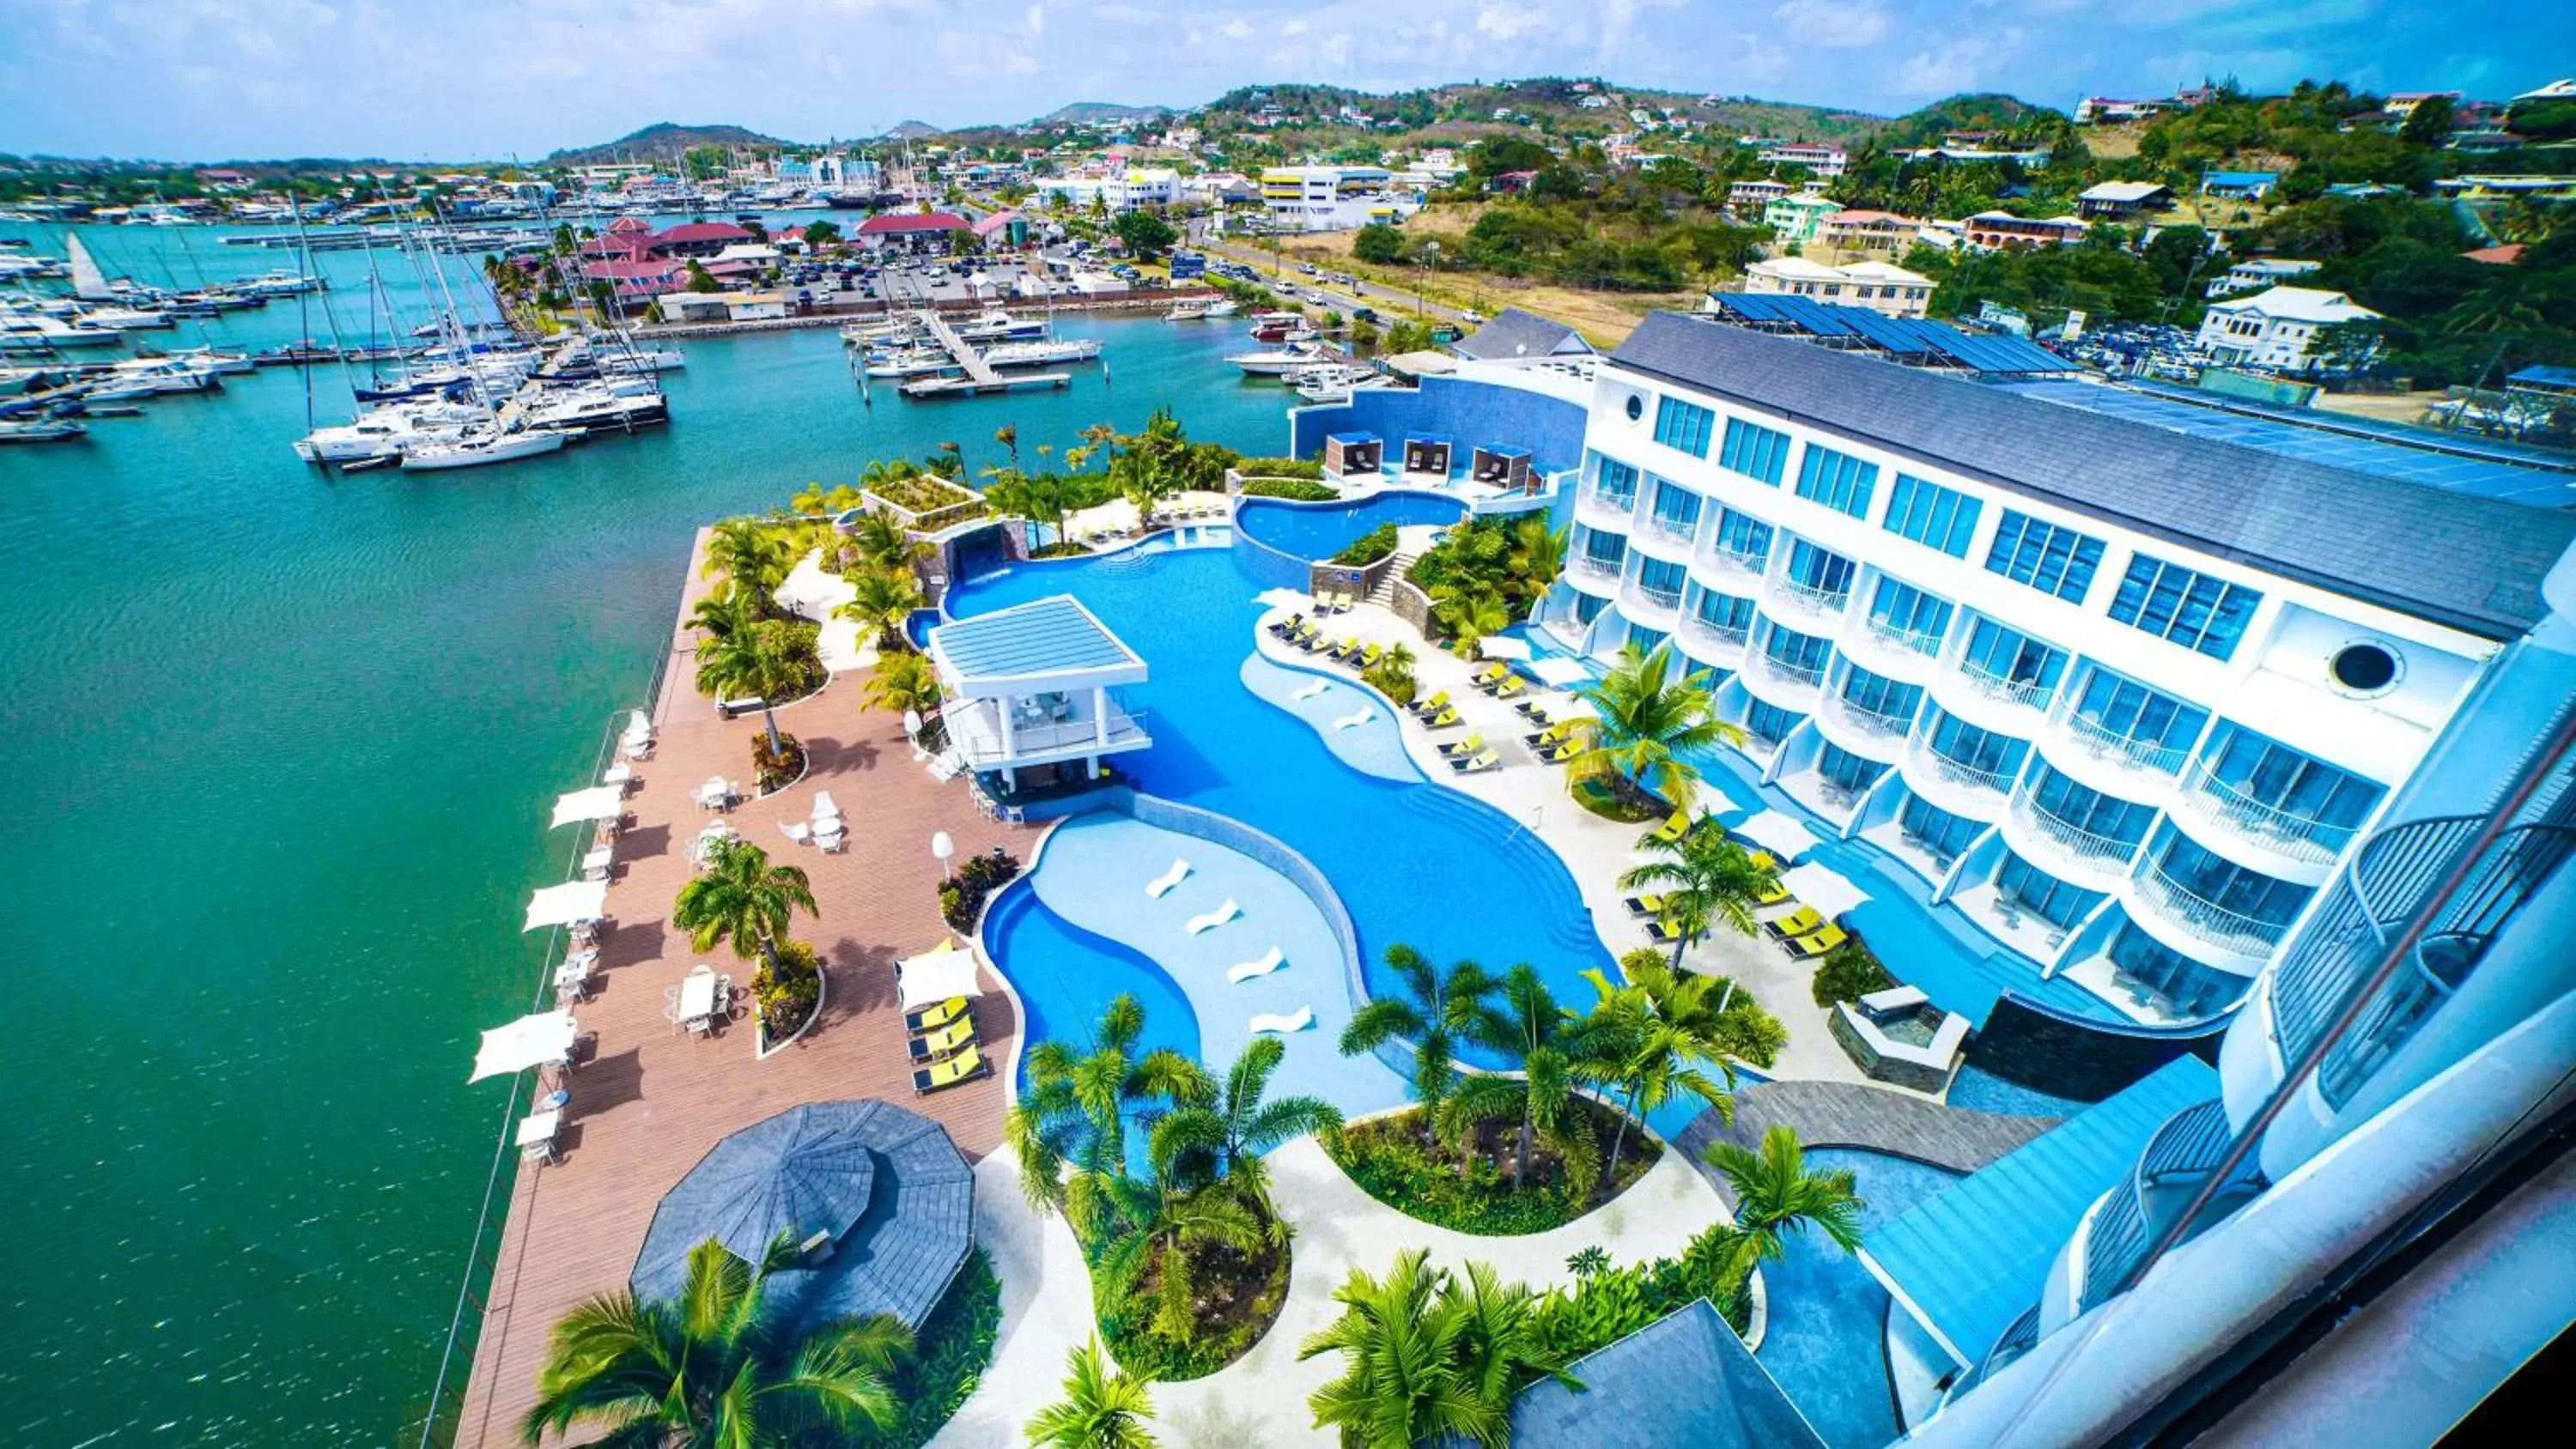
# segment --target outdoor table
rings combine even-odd
[[[613,850],[610,846],[602,845],[594,848],[585,854],[582,864],[585,879],[606,879],[613,861]]]
[[[716,1014],[716,1001],[717,975],[711,971],[693,971],[682,981],[680,1002],[681,1018],[684,1024],[709,1019]]]
[[[554,984],[559,993],[568,990],[578,994],[587,986],[596,952],[589,952],[570,958],[558,966],[554,975]]]
[[[525,1156],[540,1156],[551,1161],[562,1116],[560,1108],[530,1113],[520,1122],[516,1135],[516,1144]]]
[[[602,775],[602,784],[612,786],[625,787],[633,781],[635,774],[630,765],[622,763],[610,766]]]

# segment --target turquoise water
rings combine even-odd
[[[0,1072],[13,1117],[8,1198],[19,1231],[7,1295],[15,1353],[0,1361],[0,1443],[363,1444],[404,1442],[428,1395],[508,1087],[464,1082],[476,1032],[527,1006],[540,964],[517,928],[526,891],[561,876],[568,839],[544,829],[552,794],[583,782],[612,712],[639,700],[666,640],[694,527],[953,438],[976,464],[999,461],[992,430],[1016,422],[1027,450],[1102,419],[1131,430],[1168,402],[1196,435],[1269,454],[1283,447],[1282,394],[1222,366],[1238,328],[1068,319],[1065,332],[1105,338],[1114,375],[1087,368],[1065,393],[861,409],[829,329],[687,342],[687,370],[668,376],[675,424],[508,468],[332,478],[294,459],[306,393],[291,370],[228,379],[221,395],[163,399],[75,444],[0,449],[0,526],[13,558],[0,583],[14,646],[0,656],[0,775],[10,791],[16,871],[4,910],[19,1010]],[[214,246],[204,229],[108,230],[99,248],[110,270],[192,282],[178,242],[216,279],[264,271],[279,254]],[[258,347],[325,330],[287,302],[206,324],[218,344]],[[362,291],[363,257],[323,257],[347,298]]]
[[[1397,492],[1378,494],[1360,502],[1336,504],[1292,504],[1255,499],[1246,501],[1238,511],[1237,525],[1251,538],[1291,556],[1311,560],[1327,559],[1380,525],[1452,525],[1464,516],[1465,509],[1457,501],[1428,495]]]

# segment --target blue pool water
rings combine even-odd
[[[2078,1114],[2092,1104],[2081,1100],[2051,1095],[1998,1077],[1971,1064],[1962,1066],[1954,1078],[1945,1100],[1951,1107],[2010,1115],[2066,1117]]]
[[[1147,661],[1152,679],[1129,692],[1147,713],[1154,746],[1120,761],[1144,791],[1240,820],[1303,855],[1332,882],[1354,922],[1371,995],[1395,992],[1379,958],[1390,944],[1405,942],[1444,962],[1471,958],[1493,969],[1530,961],[1568,1003],[1591,999],[1582,972],[1611,965],[1572,881],[1554,855],[1500,812],[1426,779],[1390,780],[1353,769],[1332,755],[1307,722],[1252,694],[1240,676],[1261,607],[1252,597],[1259,589],[1227,551],[1204,549],[1083,561],[1005,566],[956,586],[946,604],[960,618],[1063,592],[1074,593]],[[1145,880],[1169,862],[1139,861]]]
[[[996,900],[984,923],[984,939],[996,960],[1008,960],[1010,980],[1022,1003],[1024,1040],[1030,1043],[1051,1039],[1085,1043],[1107,1002],[1122,992],[1135,996],[1144,1009],[1146,1023],[1139,1051],[1168,1047],[1195,1058],[1200,1055],[1200,1032],[1185,995],[1154,961],[1129,947],[1077,927],[1050,910],[1029,883],[1016,882]],[[1025,1052],[1020,1087],[1026,1088]]]
[[[1855,1258],[1812,1229],[1791,1238],[1781,1259],[1763,1266],[1770,1318],[1757,1361],[1772,1375],[1831,1449],[1878,1449],[1900,1431],[1886,1368],[1884,1321],[1892,1300]],[[1864,1202],[1860,1225],[1863,1233],[1901,1214],[1957,1179],[1947,1171],[1872,1151],[1820,1147],[1804,1153],[1811,1170],[1851,1169]]]
[[[1391,523],[1399,526],[1455,524],[1466,512],[1459,501],[1427,494],[1396,491],[1380,493],[1358,502],[1335,504],[1296,504],[1255,498],[1243,500],[1237,511],[1237,524],[1250,538],[1295,558],[1325,561],[1374,528]]]

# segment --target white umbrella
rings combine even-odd
[[[1827,919],[1838,917],[1868,900],[1869,896],[1844,878],[1816,863],[1796,865],[1780,875],[1779,883],[1799,901]]]
[[[651,722],[644,710],[637,709],[630,712],[630,721],[622,737],[627,740],[640,740],[648,737],[653,733]]]
[[[1733,827],[1733,833],[1771,852],[1783,860],[1793,859],[1818,843],[1818,838],[1804,826],[1779,811],[1765,811]]]
[[[1590,700],[1569,694],[1552,698],[1543,707],[1550,722],[1578,719],[1598,718],[1597,708]]]
[[[1480,653],[1489,659],[1525,660],[1531,657],[1530,647],[1523,639],[1502,635],[1492,635],[1481,638],[1478,645]]]
[[[617,818],[622,812],[623,790],[616,786],[599,786],[562,795],[555,804],[551,823],[555,828],[574,823]]]
[[[1560,687],[1573,685],[1588,678],[1589,671],[1580,661],[1566,656],[1552,656],[1533,660],[1528,671],[1545,683]]]
[[[529,1015],[506,1025],[483,1032],[469,1081],[518,1072],[524,1069],[568,1060],[577,1034],[577,1024],[569,1009]]]
[[[933,1003],[960,996],[971,997],[980,995],[974,954],[945,939],[937,949],[896,963],[901,1009],[908,1012]]]
[[[531,898],[523,932],[603,918],[607,885],[605,881],[576,881],[540,889]]]

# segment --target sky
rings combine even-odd
[[[313,155],[492,161],[607,141],[651,122],[732,123],[800,141],[875,135],[908,118],[943,126],[1027,120],[1073,100],[1190,106],[1243,83],[1310,81],[1381,91],[1478,78],[1599,75],[1620,84],[1826,104],[1894,114],[1961,90],[2001,90],[2065,110],[2084,94],[2161,95],[2181,85],[2230,74],[2257,91],[2330,76],[2370,90],[2456,89],[2495,98],[2534,88],[2576,67],[2576,5],[2564,0],[0,0],[0,152],[208,160]]]

